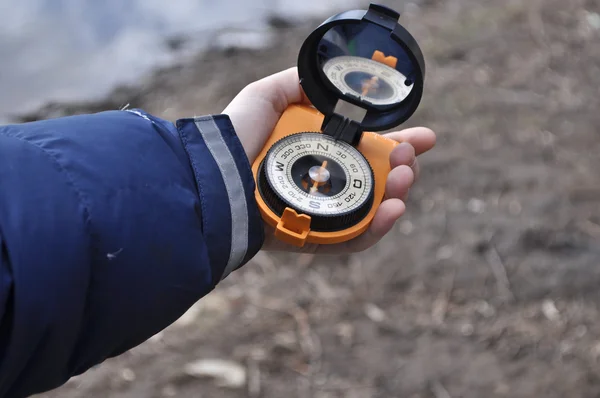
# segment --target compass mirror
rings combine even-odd
[[[410,94],[414,86],[415,67],[409,55],[400,44],[391,38],[390,31],[376,24],[364,20],[354,23],[345,23],[335,25],[326,32],[321,39],[318,46],[318,64],[324,81],[340,94],[342,98],[355,104],[369,108],[390,108],[402,103]]]

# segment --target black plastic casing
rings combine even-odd
[[[425,62],[421,50],[413,36],[402,26],[398,22],[400,14],[384,6],[371,4],[367,10],[353,10],[340,13],[327,19],[309,35],[301,47],[298,58],[298,70],[301,84],[308,98],[316,109],[325,115],[322,128],[324,132],[355,146],[360,140],[363,131],[380,131],[393,128],[409,119],[418,107],[422,98],[425,74]],[[322,38],[329,30],[338,25],[345,24],[357,24],[366,22],[375,24],[389,31],[389,38],[397,43],[405,52],[413,66],[411,79],[414,85],[408,97],[400,103],[392,106],[385,107],[365,106],[360,100],[349,97],[344,97],[345,101],[367,110],[365,117],[362,121],[350,120],[343,116],[335,113],[335,109],[341,94],[332,88],[330,84],[321,72],[318,60],[318,48]]]

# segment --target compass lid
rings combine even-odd
[[[325,117],[324,126],[337,118],[336,127],[328,127],[338,130],[350,123],[360,136],[364,130],[379,131],[392,128],[407,120],[414,112],[421,101],[425,70],[424,57],[415,39],[398,21],[400,14],[384,6],[371,4],[367,10],[352,10],[335,15],[324,22],[307,37],[299,53],[298,68],[301,84],[309,100]],[[353,109],[358,116],[352,117],[342,112],[342,109]]]

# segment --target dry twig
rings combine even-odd
[[[529,29],[532,36],[539,46],[548,48],[549,46],[548,40],[546,38],[545,28],[543,20],[541,13],[542,1],[538,0],[531,2],[528,14]]]
[[[437,380],[432,383],[431,389],[436,398],[452,398],[447,389]]]
[[[444,241],[446,237],[448,229],[448,217],[446,209],[444,208],[442,212],[442,217],[441,215],[442,220],[439,237],[438,236],[436,247],[440,247]]]
[[[451,296],[454,289],[455,276],[457,271],[455,266],[449,280],[447,289],[439,294],[433,305],[432,314],[433,321],[438,325],[443,324],[446,316]]]
[[[257,301],[252,301],[252,304],[259,308],[286,314],[294,318],[299,336],[299,343],[302,350],[308,358],[305,371],[294,369],[307,378],[302,389],[307,396],[311,396],[312,382],[314,376],[318,371],[321,360],[322,352],[322,348],[318,336],[312,333],[307,312],[295,304],[271,298],[262,297]]]
[[[247,368],[248,366],[248,391],[249,397],[253,398],[257,398],[260,394],[261,390],[261,383],[260,378],[261,378],[259,366],[257,362],[254,358],[249,358]]]
[[[514,300],[515,296],[510,288],[510,283],[506,269],[506,268],[501,258],[492,242],[490,240],[489,244],[489,248],[486,253],[485,257],[494,275],[499,293],[505,298],[510,300]]]
[[[268,275],[276,272],[277,268],[275,260],[270,255],[266,253],[261,251],[251,260],[260,268],[264,275]]]
[[[579,224],[579,228],[584,232],[590,236],[590,237],[600,239],[600,225],[597,224],[589,220],[586,220],[580,223]]]

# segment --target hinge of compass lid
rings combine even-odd
[[[357,146],[362,138],[363,129],[360,123],[366,114],[366,109],[357,106],[340,99],[337,104],[334,112],[326,117],[323,122],[322,129],[323,133],[331,136],[337,140],[341,140],[353,146]]]

